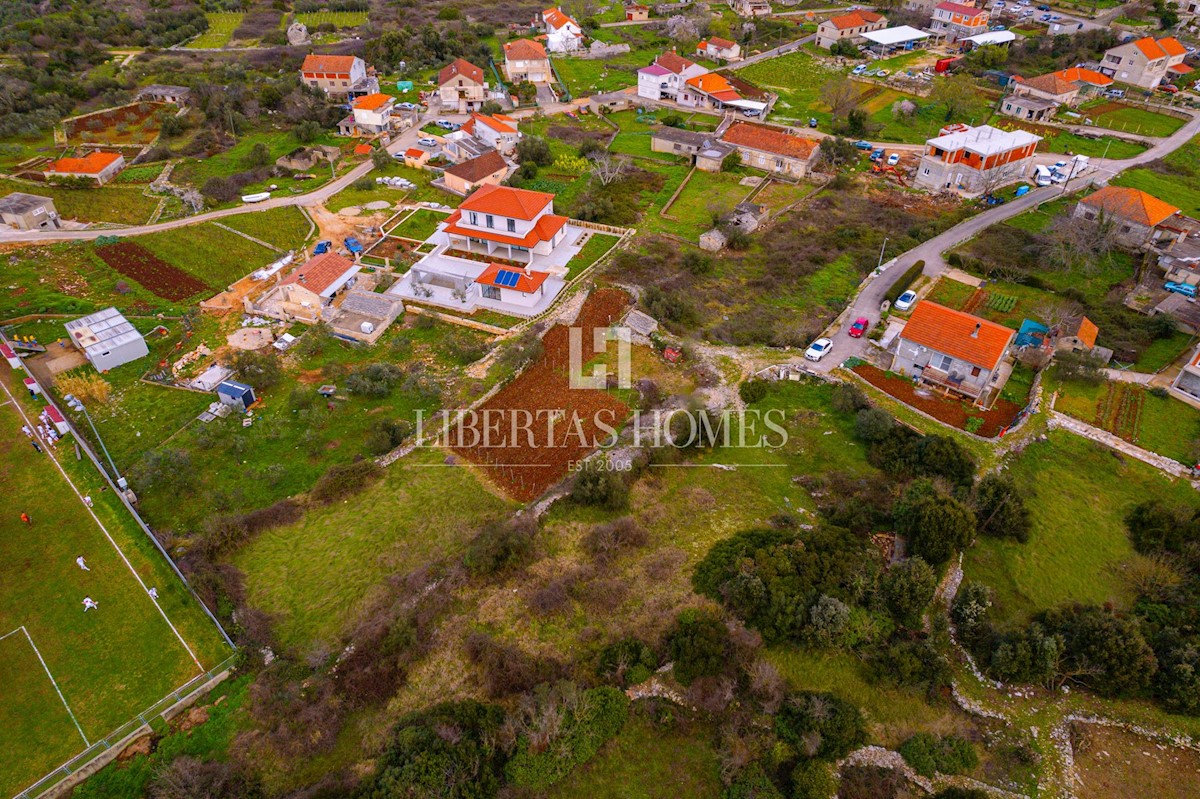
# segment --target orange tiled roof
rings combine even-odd
[[[52,162],[46,171],[67,174],[97,175],[123,156],[118,153],[95,151],[81,158],[62,158]]]
[[[1113,83],[1112,79],[1096,71],[1090,69],[1079,67],[1073,67],[1052,73],[1064,80],[1076,83],[1085,83],[1096,86],[1107,86]]]
[[[509,235],[493,230],[464,227],[458,224],[462,219],[462,206],[447,217],[445,232],[452,234],[489,240],[499,243],[531,248],[540,242],[551,240],[568,222],[565,216],[550,214],[543,215],[529,232],[523,236]],[[489,189],[502,188],[487,184],[478,189],[468,200],[475,197]]]
[[[358,145],[354,148],[354,154],[359,155],[366,155],[371,153],[373,149],[370,144],[363,143]]]
[[[740,96],[725,76],[715,72],[709,72],[689,79],[686,84],[715,97],[720,94],[727,93],[733,93],[733,97],[718,97],[718,99],[736,99]]]
[[[354,109],[358,109],[374,111],[382,108],[394,100],[389,94],[378,93],[363,96],[356,99],[353,104]]]
[[[1134,44],[1148,59],[1153,60],[1165,57],[1167,53],[1153,37],[1144,37],[1135,41]]]
[[[860,27],[876,22],[882,19],[882,15],[868,11],[859,10],[843,15],[832,17],[827,21],[833,24],[835,28],[842,30]]]
[[[558,30],[568,24],[573,24],[577,27],[580,27],[574,19],[560,10],[558,7],[543,10],[543,20],[551,29]]]
[[[1191,67],[1182,63],[1170,65],[1168,69],[1178,74],[1187,74],[1193,71]]]
[[[1137,189],[1108,185],[1085,198],[1081,201],[1090,206],[1098,208],[1108,214],[1151,227],[1157,225],[1174,215],[1179,209],[1147,193]]]
[[[522,39],[504,44],[505,59],[509,60],[524,61],[546,59],[546,52],[544,46],[537,42],[527,39]]]
[[[540,271],[524,270],[492,263],[474,281],[479,284],[496,286],[511,289],[525,293],[531,293],[537,290],[549,277],[549,273]],[[509,272],[517,272],[520,276],[515,286],[497,283],[496,280],[498,273],[502,270]]]
[[[1166,37],[1157,41],[1159,45],[1165,52],[1169,56],[1185,56],[1187,52],[1186,48],[1174,37]]]
[[[1098,327],[1090,320],[1086,317],[1082,317],[1079,323],[1078,329],[1075,336],[1090,349],[1095,347],[1098,334]]]
[[[1074,83],[1064,78],[1058,73],[1049,73],[1022,81],[1024,85],[1051,95],[1058,96],[1074,92],[1077,88]]]
[[[500,133],[515,133],[519,130],[517,121],[508,116],[500,114],[486,115],[473,113],[471,117],[471,122],[479,122]]]
[[[442,85],[455,78],[461,76],[477,83],[483,83],[484,79],[483,70],[462,58],[458,58],[438,72],[438,85]]]
[[[427,152],[418,148],[407,148],[404,156],[415,159],[420,159],[428,155]]]
[[[461,209],[531,221],[555,199],[553,194],[503,186],[487,186],[482,188],[460,204]]]
[[[720,49],[729,49],[736,46],[735,42],[718,37],[713,36],[708,39],[708,43]]]
[[[744,122],[737,122],[730,127],[721,138],[724,142],[785,156],[806,159],[810,158],[817,148],[817,143],[813,140],[784,132],[767,126]]]
[[[930,348],[975,365],[993,370],[999,362],[1016,331],[973,315],[954,310],[932,302],[925,300],[918,303],[900,335],[904,339]]]
[[[319,295],[335,283],[349,271],[357,267],[353,262],[333,252],[328,252],[308,260],[281,281],[279,285],[298,284]]]
[[[666,52],[658,56],[655,60],[655,64],[664,68],[675,74],[680,74],[688,68],[696,66],[695,62],[681,56],[674,52]]]
[[[310,54],[305,57],[302,67],[302,72],[345,75],[349,74],[356,59],[354,56]]]
[[[954,2],[942,2],[935,7],[938,9],[943,10],[973,18],[986,12],[982,9]]]

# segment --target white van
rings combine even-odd
[[[1034,179],[1037,186],[1042,187],[1051,185],[1053,181],[1053,174],[1049,167],[1039,165],[1035,169]]]

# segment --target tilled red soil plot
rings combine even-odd
[[[524,501],[532,500],[560,481],[567,473],[569,464],[586,456],[593,449],[592,442],[605,439],[606,433],[596,422],[596,418],[615,429],[628,418],[631,409],[606,391],[594,389],[573,389],[569,387],[569,327],[558,324],[544,335],[542,356],[480,408],[479,412],[497,412],[502,421],[501,446],[454,447],[455,451],[477,464],[511,497]],[[581,328],[586,362],[595,329],[607,327],[623,313],[630,299],[624,291],[601,288],[587,299],[574,326]],[[523,416],[522,411],[532,414],[535,421],[529,428],[530,433],[520,432],[515,438],[510,431],[511,419]],[[565,416],[551,428],[545,421],[548,413],[565,412]]]
[[[902,402],[952,426],[965,430],[967,419],[971,417],[982,418],[984,424],[974,433],[989,438],[996,436],[1016,419],[1021,407],[1005,399],[998,399],[990,410],[985,411],[958,400],[941,396],[926,389],[920,389],[923,393],[918,395],[918,389],[911,379],[888,373],[867,364],[860,364],[852,370],[869,383]]]
[[[95,248],[97,255],[107,264],[122,275],[132,279],[157,296],[173,301],[181,301],[210,290],[209,286],[192,275],[160,259],[153,253],[134,242],[119,242]]]

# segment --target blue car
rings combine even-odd
[[[1176,282],[1165,282],[1164,289],[1170,292],[1177,293],[1190,298],[1194,298],[1197,294],[1197,290],[1196,286],[1188,284]]]
[[[863,140],[859,140],[854,143],[854,145],[857,149],[867,151],[871,150],[873,146],[870,142]]]
[[[314,247],[313,252],[314,255],[320,255],[328,252],[332,246],[332,242],[328,240],[323,240],[318,242]]]
[[[365,249],[361,243],[354,237],[346,237],[344,241],[345,246],[348,251],[353,254],[361,254]]]

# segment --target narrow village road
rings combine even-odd
[[[849,357],[862,356],[869,346],[867,338],[855,339],[839,334],[843,320],[865,317],[875,322],[879,319],[881,304],[888,291],[910,266],[920,260],[926,262],[922,274],[936,279],[949,268],[941,254],[972,238],[988,227],[1011,218],[1041,203],[1057,197],[1075,186],[1067,185],[1036,188],[1025,196],[981,212],[897,257],[886,271],[868,282],[857,295],[850,307],[824,334],[834,342],[831,352],[819,362],[808,366],[815,371],[830,372]],[[1172,152],[1185,144],[1200,132],[1200,115],[1193,118],[1173,135],[1160,141],[1142,154],[1126,159],[1097,164],[1092,178],[1105,184],[1122,171],[1147,164]]]

